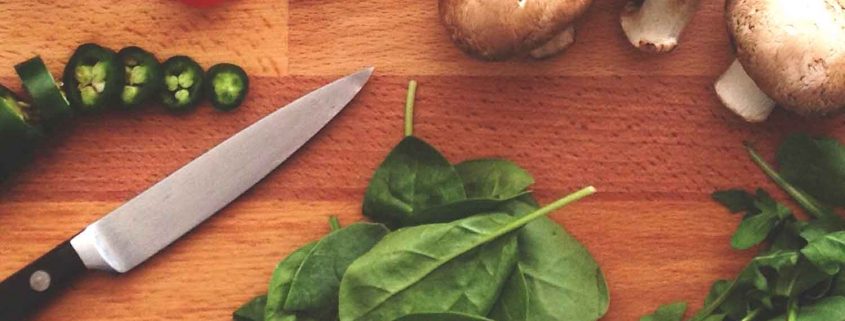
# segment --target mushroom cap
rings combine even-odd
[[[727,24],[735,45],[738,59],[759,88],[780,105],[802,114],[826,114],[845,106],[845,17],[844,0],[729,0],[726,9]]]
[[[588,8],[593,0],[439,0],[439,10],[441,19],[455,43],[462,49],[471,55],[484,59],[499,60],[526,53],[543,45],[563,31]]]

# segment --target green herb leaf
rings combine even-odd
[[[262,295],[254,298],[242,306],[237,310],[233,314],[233,321],[264,321],[264,311],[267,300],[267,295]]]
[[[395,320],[396,321],[495,321],[484,317],[473,315],[460,313],[442,312],[440,313],[422,313],[412,314],[406,315]]]
[[[448,204],[467,199],[462,180],[453,166],[435,149],[424,141],[412,136],[407,136],[393,149],[375,172],[366,191],[363,206],[363,213],[374,220],[393,226],[406,226],[427,223],[426,217],[418,217],[417,214],[424,209]]]
[[[764,190],[757,190],[757,198],[753,200],[753,204],[748,213],[740,224],[732,238],[731,243],[734,248],[743,250],[755,246],[768,238],[775,229],[788,219],[795,219],[788,207],[776,202]]]
[[[755,199],[753,195],[741,189],[731,189],[729,190],[717,191],[711,195],[713,199],[729,209],[730,212],[734,213],[751,211],[755,209],[754,203]]]
[[[299,266],[291,282],[289,292],[284,303],[284,310],[294,311],[331,309],[337,305],[338,291],[342,277],[349,265],[356,259],[368,251],[389,232],[382,224],[356,223],[331,233],[320,240],[308,253]]]
[[[845,263],[845,230],[839,232],[831,233],[811,241],[801,252],[811,262],[830,275],[835,275],[841,270],[841,266]]]
[[[639,321],[681,321],[685,312],[687,308],[687,304],[684,302],[677,302],[675,303],[667,304],[661,306],[651,314],[642,317]]]
[[[352,264],[343,279],[340,291],[340,316],[342,321],[390,321],[405,314],[424,312],[459,312],[486,316],[492,306],[501,288],[515,264],[516,254],[516,236],[512,233],[506,235],[502,233],[514,220],[505,214],[491,214],[472,217],[450,223],[433,224],[404,228],[389,234],[369,252]]]
[[[830,296],[822,299],[814,303],[800,307],[797,311],[797,318],[793,319],[796,321],[845,321],[845,298],[840,296]],[[769,321],[788,321],[787,315],[782,315]]]
[[[845,147],[834,139],[824,138],[815,139],[803,134],[797,134],[787,138],[781,146],[777,154],[777,158],[780,165],[780,171],[784,178],[823,202],[838,206],[845,206]]]

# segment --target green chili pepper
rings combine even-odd
[[[213,66],[209,69],[206,75],[207,84],[206,95],[216,109],[223,111],[230,111],[240,106],[247,94],[249,87],[249,80],[247,75],[243,69],[237,65],[226,63],[222,63]]]
[[[92,43],[87,43],[78,47],[70,59],[64,70],[63,79],[65,91],[72,106],[82,112],[89,112],[99,110],[108,104],[116,102],[122,91],[122,85],[124,81],[124,73],[116,54],[111,50]]]
[[[29,94],[33,101],[34,106],[38,108],[39,120],[46,130],[51,130],[59,126],[72,116],[73,114],[68,101],[43,62],[40,57],[36,57],[15,66],[17,72],[22,81],[24,87]]]
[[[153,54],[135,46],[131,46],[122,49],[117,54],[124,67],[124,84],[120,98],[121,105],[128,108],[135,107],[144,103],[154,96],[160,88],[162,81],[162,72],[161,65],[158,60]]]
[[[0,182],[17,168],[28,160],[37,142],[42,138],[43,134],[39,127],[36,125],[37,117],[32,106],[22,100],[11,91],[0,84]]]
[[[182,112],[189,110],[198,104],[202,95],[202,91],[204,84],[204,73],[199,64],[192,59],[186,56],[175,56],[170,58],[163,63],[163,87],[160,93],[161,102],[171,111]]]

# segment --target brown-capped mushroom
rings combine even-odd
[[[620,17],[620,22],[623,30],[631,44],[642,51],[653,53],[663,53],[671,51],[677,46],[679,38],[683,30],[692,17],[700,0],[629,0]]]
[[[803,115],[824,115],[841,109],[845,104],[845,10],[838,0],[729,0],[726,7],[726,21],[736,49],[737,61],[715,84],[717,93],[727,107],[749,121],[763,121],[776,104]],[[750,86],[748,80],[754,81]],[[754,97],[768,97],[761,99]]]
[[[462,50],[475,57],[491,60],[500,60],[530,54],[536,58],[546,57],[561,51],[574,42],[574,29],[572,25],[575,19],[585,12],[593,0],[439,0],[439,11],[442,22],[454,41]]]

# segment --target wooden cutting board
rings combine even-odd
[[[588,247],[605,270],[613,299],[605,321],[632,321],[665,301],[686,300],[698,308],[712,280],[733,276],[752,253],[731,251],[728,240],[738,220],[709,200],[709,193],[718,188],[762,186],[776,190],[746,157],[741,144],[745,139],[756,143],[766,156],[787,133],[805,130],[845,138],[845,117],[809,121],[779,110],[765,124],[748,125],[723,108],[713,93],[712,83],[733,59],[722,19],[722,1],[704,1],[675,52],[660,57],[641,54],[628,45],[617,22],[623,0],[597,0],[579,25],[576,44],[562,55],[547,60],[486,63],[470,59],[453,46],[437,19],[437,1],[243,0],[204,10],[188,8],[174,1],[41,1],[0,2],[0,82],[14,88],[21,88],[12,65],[39,54],[57,75],[76,46],[91,41],[115,48],[139,44],[164,58],[178,53],[193,56],[206,67],[221,61],[242,64],[251,76],[253,89],[244,107],[231,114],[218,113],[206,105],[185,116],[172,116],[155,105],[136,111],[80,117],[44,147],[32,164],[0,191],[0,278],[5,277],[198,155],[264,115],[331,80],[369,65],[377,66],[376,75],[349,108],[288,162],[225,210],[145,264],[125,275],[89,274],[33,319],[43,320],[229,320],[232,310],[265,288],[276,262],[291,251],[328,231],[327,215],[337,214],[345,224],[359,220],[362,195],[373,170],[402,135],[402,108],[408,79],[419,80],[416,133],[441,149],[451,161],[494,156],[509,157],[530,170],[536,178],[535,192],[545,202],[585,185],[594,184],[602,193],[552,215]]]

